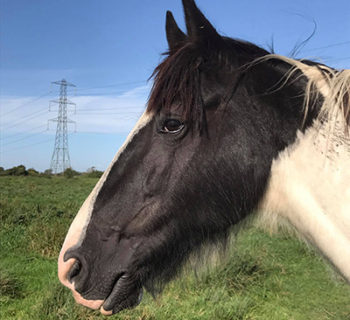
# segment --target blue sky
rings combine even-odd
[[[77,127],[70,126],[69,142],[72,168],[83,171],[92,166],[104,170],[143,110],[146,103],[151,84],[147,80],[167,47],[164,29],[165,11],[172,10],[180,26],[184,29],[183,15],[180,0],[36,0],[0,0],[0,28],[1,36],[0,59],[0,108],[0,126],[1,130],[0,151],[0,166],[9,167],[21,164],[41,170],[49,168],[54,142],[55,126],[52,122],[47,130],[48,120],[56,117],[54,104],[49,112],[50,100],[57,98],[59,88],[50,83],[64,78],[78,86],[69,92],[71,100],[77,104],[77,113],[70,112],[69,117],[77,123]],[[314,21],[317,25],[316,34],[300,52],[298,57],[314,58],[336,68],[350,68],[350,2],[346,0],[295,0],[291,1],[279,0],[196,0],[199,6],[217,29],[224,35],[248,40],[265,47],[274,39],[275,52],[288,56],[295,45],[307,38],[314,29]]]

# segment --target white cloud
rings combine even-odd
[[[118,95],[83,95],[72,97],[70,100],[76,104],[76,113],[73,112],[74,108],[68,105],[68,117],[77,123],[77,132],[116,133],[127,132],[131,130],[133,126],[144,110],[150,89],[150,84],[145,86],[137,87]],[[47,96],[40,99],[33,97],[14,97],[9,96],[1,98],[0,103],[1,110],[0,117],[1,130],[3,135],[21,132],[31,131],[38,127],[43,126],[37,130],[45,130],[49,119],[57,118],[57,105],[51,103],[51,112],[49,112],[49,100],[57,98]],[[50,123],[50,131],[47,133],[54,133],[56,127],[56,123]],[[69,126],[70,131],[74,131],[74,126]]]

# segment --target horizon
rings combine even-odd
[[[152,82],[147,80],[162,58],[162,54],[167,48],[165,33],[165,10],[171,10],[180,27],[185,30],[181,1],[154,0],[118,2],[107,0],[98,3],[92,0],[63,1],[50,1],[0,0],[2,44],[0,54],[0,102],[1,106],[0,121],[0,166],[6,168],[22,165],[42,172],[49,168],[54,146],[55,126],[47,121],[57,116],[57,109],[49,101],[57,99],[59,88],[51,83],[64,78],[78,87],[69,91],[69,99],[77,105],[76,115],[70,107],[68,117],[77,122],[77,133],[73,125],[69,127],[69,149],[72,169],[83,172],[92,167],[104,171],[145,108]],[[350,68],[350,32],[350,2],[343,0],[328,2],[296,0],[292,2],[272,0],[268,3],[255,0],[240,2],[224,0],[219,3],[208,0],[197,0],[198,6],[222,35],[247,40],[265,48],[273,41],[276,53],[288,56],[299,43],[300,48],[297,58],[307,58],[319,61],[337,69]],[[316,32],[306,44],[302,42]]]

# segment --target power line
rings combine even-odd
[[[38,101],[52,93],[52,91],[49,91],[35,98],[20,105],[9,111],[2,114],[1,113],[1,117],[4,117],[18,110],[23,107],[27,106],[33,103]],[[143,83],[146,84],[145,80],[141,81],[127,82],[122,83],[110,84],[99,86],[94,87],[82,88],[77,89],[77,91],[82,91],[86,90],[99,89],[115,87],[124,85],[139,84]],[[114,91],[109,93],[102,92],[104,93],[94,93],[94,95],[106,95],[106,94],[110,95],[125,92],[125,90],[121,90],[117,92]]]
[[[98,135],[115,135],[119,133],[117,132],[110,132],[88,131],[80,131],[76,133],[77,135],[82,134]]]
[[[16,126],[27,120],[33,119],[34,118],[47,112],[47,108],[45,108],[43,109],[37,110],[36,112],[29,114],[28,114],[23,117],[19,118],[19,121],[5,125],[2,129],[8,129]],[[79,110],[79,112],[81,111],[85,112],[98,111],[112,111],[117,109],[115,108],[109,108],[103,109],[85,109]],[[135,107],[128,107],[126,108],[132,108],[137,109],[139,108],[141,110],[143,109],[141,107]],[[126,111],[122,113],[130,113],[137,112],[137,111]],[[56,101],[51,101],[54,102],[58,102]]]
[[[126,115],[121,115],[117,113],[110,113],[106,114],[98,113],[91,113],[89,114],[84,114],[81,116],[92,116],[90,115],[97,116],[118,116],[119,119],[135,119],[142,114]]]
[[[127,107],[128,109],[131,108],[140,109],[140,111],[117,111],[113,112],[115,108],[90,109],[84,109],[78,110],[78,115],[84,116],[93,115],[113,115],[128,116],[133,117],[138,115],[144,110],[140,107],[135,106],[133,107]],[[37,111],[29,115],[24,116],[14,123],[10,123],[1,129],[11,129],[19,126],[24,122],[35,118],[48,112],[46,107],[45,109]],[[23,132],[16,133],[6,137],[0,138],[0,140],[5,140],[12,139],[16,137],[33,131],[40,128],[44,127],[46,125],[42,125],[35,127]],[[110,112],[104,112],[106,111],[112,111]]]
[[[43,127],[46,127],[46,125],[42,125],[35,127],[26,131],[19,132],[9,135],[4,136],[6,137],[0,137],[0,140],[6,140],[10,139],[10,140],[14,138],[15,137],[28,133]]]
[[[118,115],[125,119],[131,119],[140,114],[144,108],[144,106],[130,106],[124,111],[119,111],[115,108],[91,109],[82,109],[79,114],[83,116],[85,115],[102,116]],[[14,144],[17,142],[26,140],[31,138],[41,133],[47,131],[36,132],[32,134],[27,134],[41,128],[45,126],[37,126],[28,130],[12,134],[5,137],[0,137],[0,141],[6,141],[5,145],[9,145]],[[14,122],[8,123],[4,126],[2,126],[1,130],[6,130],[14,128],[19,126],[28,121],[43,115],[47,112],[47,108],[43,109],[37,110],[36,111],[18,118],[18,116]],[[141,81],[136,81],[110,84],[99,86],[78,89],[80,90],[78,91],[87,90],[109,88],[121,86],[126,85],[141,84],[145,84],[147,83],[146,79]],[[47,96],[52,93],[52,89],[50,91],[28,101],[1,115],[3,117],[10,115],[24,107],[34,103]],[[138,108],[141,111],[133,111]],[[115,91],[110,94],[117,94]],[[60,82],[57,82],[53,84],[60,84]],[[106,92],[102,93],[103,95],[107,94]],[[125,93],[125,90],[120,91]],[[15,141],[14,139],[18,137]],[[55,101],[59,103],[59,101]],[[20,136],[25,135],[22,137]]]
[[[48,131],[47,129],[45,130],[31,134],[21,138],[14,141],[12,141],[2,144],[2,148],[4,146],[11,145],[16,143],[33,137],[34,136],[36,136]]]
[[[16,111],[21,108],[39,100],[46,96],[48,96],[51,92],[51,91],[49,92],[39,96],[38,97],[31,100],[18,106],[15,108],[1,115],[3,117],[7,115]]]
[[[121,83],[109,84],[100,86],[92,87],[88,87],[76,89],[76,91],[83,91],[97,89],[101,89],[105,88],[116,87],[125,85],[140,84],[145,84],[148,82],[145,80],[140,81],[128,82]]]
[[[46,107],[45,109],[39,110],[29,115],[25,116],[19,119],[21,119],[21,120],[6,126],[1,129],[9,129],[17,126],[25,121],[30,120],[37,117],[38,116],[48,112]]]
[[[83,93],[85,94],[80,93],[79,97],[94,96],[98,97],[101,96],[112,96],[114,95],[119,97],[121,95],[125,93],[130,92],[124,89],[121,89],[117,91],[109,91],[109,90],[105,92],[94,92],[89,94],[87,93]]]
[[[139,114],[143,112],[142,108],[141,110],[130,111],[126,112],[116,111],[111,110],[107,110],[100,112],[100,110],[89,110],[78,112],[77,115],[81,115],[86,114],[84,115],[95,114],[106,114],[104,115],[112,114],[129,115],[135,114]]]
[[[320,47],[314,48],[303,50],[303,52],[316,51],[330,48],[346,45],[350,44],[350,41],[344,41],[346,42],[341,42],[328,45]]]
[[[131,106],[129,107],[122,107],[126,110],[122,110],[119,108],[99,108],[93,109],[88,108],[84,109],[78,109],[77,111],[78,113],[82,112],[95,111],[107,111],[124,112],[130,112],[128,111],[129,109],[134,110],[142,110],[146,107],[142,106]],[[133,112],[137,112],[135,111],[130,111]]]
[[[53,141],[53,138],[49,138],[51,139],[46,139],[46,140],[35,143],[28,145],[22,146],[17,148],[9,149],[11,150],[6,150],[6,155],[9,151],[10,152],[18,150],[22,150],[21,149],[30,147],[41,144],[51,142]],[[3,151],[0,152],[1,153],[3,153]]]

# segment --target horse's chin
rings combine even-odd
[[[119,312],[123,310],[135,307],[141,302],[143,294],[143,290],[141,286],[137,283],[131,283],[127,276],[122,276],[116,283],[108,297],[105,300],[100,309],[100,312],[104,315],[111,315]]]

